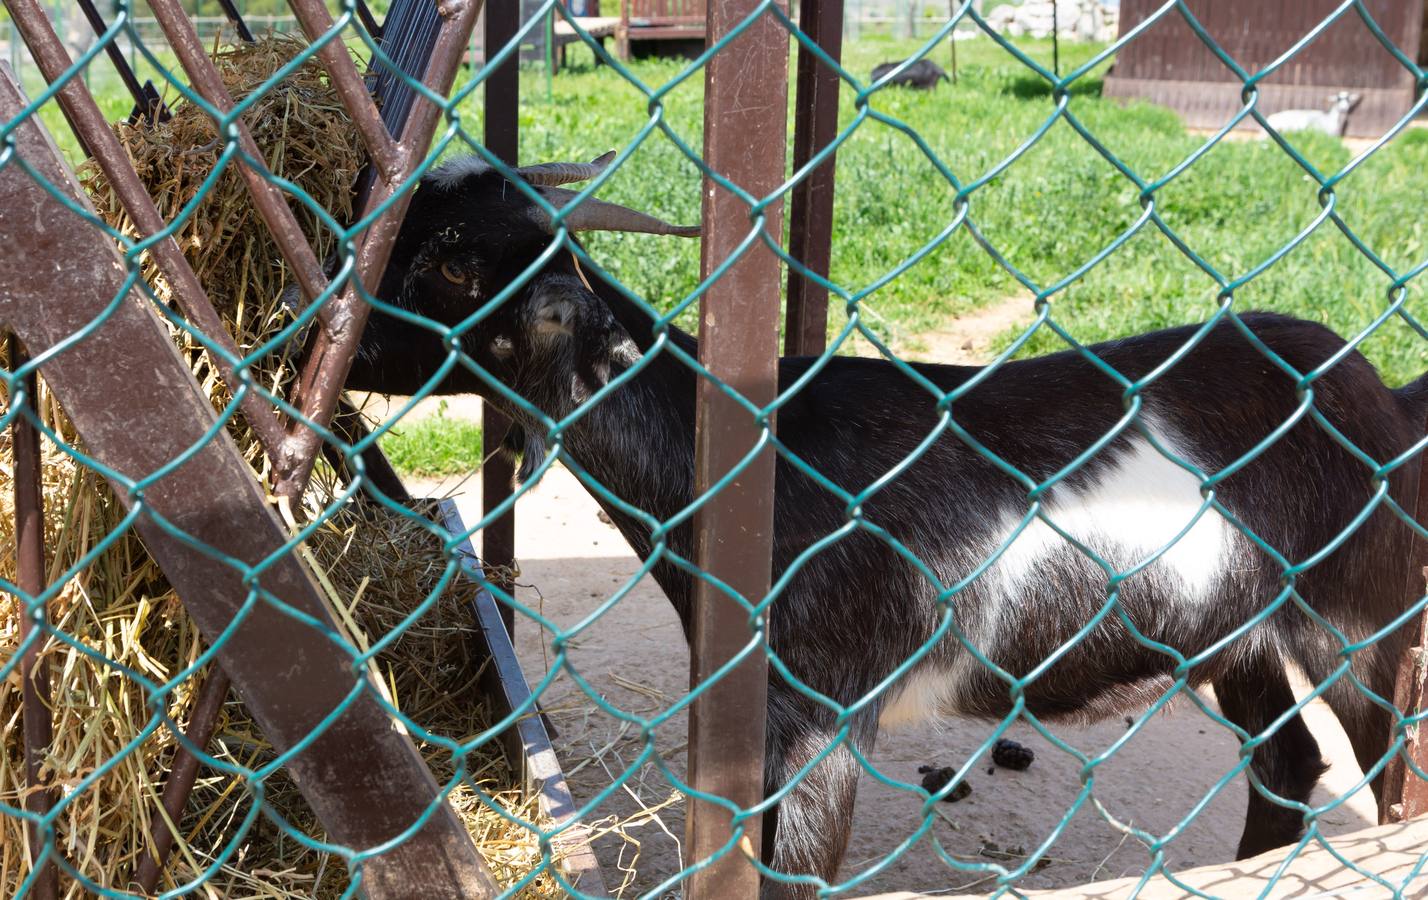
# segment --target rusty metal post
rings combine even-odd
[[[18,588],[32,598],[44,590],[44,520],[39,432],[25,416],[17,414],[10,424],[14,465],[15,543]],[[28,812],[41,816],[49,812],[57,798],[43,769],[43,761],[53,737],[48,664],[41,659],[40,648],[46,640],[42,637],[26,651],[20,662],[26,787],[24,806]],[[53,862],[46,861],[30,895],[40,900],[53,900],[57,895],[57,869]],[[17,370],[29,360],[16,336],[10,335],[7,340],[11,370]],[[37,379],[32,373],[22,381],[28,405],[38,415]],[[32,824],[29,828],[31,863],[41,860],[40,828]],[[22,643],[37,626],[28,614],[19,617]]]
[[[768,661],[761,649],[713,685],[704,682],[753,639],[746,613],[737,603],[702,579],[697,581],[691,639],[691,690],[703,690],[692,705],[689,722],[688,781],[695,790],[719,795],[745,809],[758,804],[764,798],[763,765]],[[783,182],[787,120],[788,34],[773,16],[764,16],[715,54],[706,67],[703,159],[711,169],[757,198],[771,194]],[[761,242],[752,246],[701,298],[699,355],[709,371],[758,406],[772,402],[777,390],[780,259]],[[694,515],[695,563],[754,603],[763,598],[770,587],[773,521],[774,454],[769,448]],[[762,427],[715,385],[702,379],[697,392],[695,489],[701,496],[738,465],[760,437]],[[760,821],[747,819],[738,847],[690,878],[687,898],[752,898],[758,893],[759,876],[751,862],[761,844]],[[706,277],[729,257],[751,231],[750,209],[737,197],[706,178],[703,197],[702,275]],[[686,844],[691,860],[710,858],[730,841],[733,823],[726,810],[691,797],[687,811]],[[708,42],[721,41],[758,6],[757,0],[729,0],[708,7]],[[766,209],[762,227],[773,242],[781,237],[781,214],[776,204]]]
[[[210,666],[207,678],[190,714],[190,722],[185,734],[195,746],[206,747],[211,739],[221,710],[229,692],[231,681],[221,667]],[[195,782],[199,766],[198,758],[180,743],[162,793],[162,804],[168,819],[176,824],[180,821]],[[151,846],[141,854],[135,879],[141,893],[147,896],[154,893],[176,836],[162,816],[155,815],[150,824]]]
[[[404,160],[398,146],[377,115],[371,115],[372,100],[366,85],[340,37],[329,41],[317,53],[331,79],[332,83],[355,126],[373,167],[384,182],[392,183],[400,176]],[[290,7],[310,42],[317,41],[333,27],[334,21],[321,0],[289,0]]]
[[[486,146],[505,163],[516,166],[518,159],[519,135],[519,54],[513,54],[508,61],[490,74],[484,85],[485,110],[484,139]],[[481,475],[484,516],[511,496],[514,474],[513,463],[507,455],[490,453],[505,439],[511,423],[498,409],[482,401],[483,444],[487,449]],[[515,519],[512,511],[488,524],[482,531],[482,561],[499,571],[510,571],[515,561]],[[488,61],[515,36],[520,24],[520,4],[514,0],[496,0],[487,6],[485,28],[486,57]],[[504,604],[498,604],[509,634],[514,635],[514,610]],[[508,591],[514,586],[506,580],[498,586]]]
[[[1421,770],[1428,771],[1428,722],[1408,729],[1404,749],[1389,761],[1383,774],[1384,788],[1380,806],[1380,822],[1384,824],[1402,822],[1428,813],[1428,783],[1409,768],[1405,760],[1411,759]],[[1400,662],[1396,680],[1393,703],[1404,717],[1428,710],[1428,611],[1424,611],[1413,623],[1403,626],[1412,630],[1405,655]],[[1420,541],[1414,534],[1408,560],[1405,596],[1413,600],[1421,598],[1428,589],[1428,542]],[[1410,508],[1419,524],[1428,521],[1428,450],[1416,466],[1410,469],[1404,496],[1411,500]],[[1423,432],[1428,435],[1428,421]]]
[[[382,204],[393,201],[365,232],[357,252],[357,275],[371,291],[377,287],[411,199],[411,190],[397,193],[412,176],[428,149],[443,107],[419,97],[414,104],[402,130],[399,146],[402,162],[400,177],[373,190],[363,207],[362,218]],[[308,419],[326,426],[331,420],[370,312],[369,304],[357,301],[350,288],[337,298],[328,320],[333,324],[318,333],[303,368],[295,401]],[[481,10],[483,0],[445,0],[437,7],[443,21],[422,82],[435,94],[446,97],[453,84],[468,37]],[[320,448],[321,436],[312,429],[299,425],[285,440],[282,461],[278,467],[275,494],[289,502],[302,494]],[[377,115],[375,105],[368,105],[370,114]]]
[[[364,890],[370,897],[486,897],[499,892],[473,844],[413,744],[376,700],[377,690],[326,635],[338,631],[308,570],[291,554],[272,561],[261,574],[261,588],[319,624],[308,628],[264,601],[256,604],[232,627],[249,591],[242,571],[193,547],[211,546],[247,567],[271,559],[289,537],[230,437],[215,425],[217,417],[151,306],[132,294],[113,304],[123,285],[123,268],[112,243],[97,230],[87,227],[16,165],[0,170],[0,236],[16,251],[0,256],[0,317],[37,356],[87,328],[87,337],[47,360],[41,372],[85,442],[87,452],[110,470],[143,478],[198,445],[183,464],[145,486],[136,529],[208,641],[226,635],[217,655],[247,707],[280,753],[307,742],[288,762],[296,782],[333,841],[362,850],[384,845],[420,820],[424,824],[409,837],[363,863]],[[16,152],[75,203],[84,196],[37,120],[15,130]],[[0,77],[0,118],[15,117],[27,104],[17,85]],[[57,270],[32,264],[44,257],[70,260]],[[115,492],[131,509],[138,500],[119,482]]]
[[[835,154],[831,154],[790,193],[789,255],[812,271],[826,278],[830,268],[835,176]],[[798,52],[793,169],[797,172],[837,136],[840,80],[835,70],[823,64],[812,51],[801,45]],[[789,355],[816,355],[825,349],[828,317],[828,291],[790,268],[788,275],[785,353]],[[843,0],[801,0],[799,27],[835,61],[841,60]]]
[[[308,300],[315,298],[326,288],[327,280],[318,261],[285,197],[269,179],[271,174],[263,163],[265,157],[242,122],[238,120],[236,127],[240,149],[253,163],[237,163],[238,170],[248,189],[255,208],[263,219]],[[229,113],[235,105],[217,69],[178,0],[151,0],[151,8],[194,88],[207,102],[223,114]]]

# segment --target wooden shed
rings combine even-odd
[[[1412,74],[1382,45],[1352,8],[1260,85],[1259,109],[1267,115],[1283,109],[1326,109],[1329,95],[1345,89],[1363,97],[1347,119],[1347,135],[1371,137],[1380,135],[1410,109],[1416,97]],[[1120,51],[1104,86],[1104,96],[1142,99],[1169,107],[1182,115],[1191,127],[1220,128],[1241,108],[1242,83],[1195,34],[1183,16],[1173,9]],[[1271,63],[1338,8],[1341,0],[1187,0],[1186,6],[1220,47],[1245,70],[1253,73]],[[1409,58],[1423,62],[1424,0],[1365,0],[1365,7],[1394,44]],[[1162,0],[1121,0],[1120,35],[1124,36],[1164,5]],[[1258,128],[1252,118],[1243,127]]]

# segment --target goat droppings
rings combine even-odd
[[[1007,739],[999,739],[994,746],[991,754],[993,762],[998,766],[1019,771],[1023,771],[1030,767],[1034,761],[1035,755],[1033,750],[1017,742]]]
[[[921,784],[922,788],[932,795],[943,789],[955,776],[955,769],[951,767],[920,766],[918,772],[924,775]],[[967,797],[972,791],[970,783],[964,780],[956,785],[947,796],[941,798],[942,802],[957,802]]]

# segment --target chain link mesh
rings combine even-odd
[[[1249,769],[1252,752],[1274,733],[1248,734],[1190,687],[1190,671],[1283,609],[1293,606],[1332,634],[1339,648],[1333,677],[1316,685],[1293,709],[1300,711],[1342,677],[1368,693],[1349,666],[1354,654],[1382,639],[1387,629],[1354,641],[1322,616],[1296,592],[1296,577],[1338,549],[1375,509],[1384,507],[1428,538],[1428,531],[1387,493],[1390,474],[1417,464],[1425,441],[1391,459],[1373,459],[1336,430],[1314,403],[1316,383],[1351,349],[1393,319],[1428,341],[1428,332],[1409,309],[1410,289],[1428,261],[1400,269],[1374,250],[1341,214],[1340,187],[1393,137],[1405,130],[1427,102],[1428,75],[1389,39],[1363,2],[1344,2],[1266,68],[1246,71],[1215,41],[1184,3],[1167,2],[1145,21],[1062,76],[990,26],[970,4],[963,4],[914,54],[922,59],[944,44],[957,26],[977,28],[1050,90],[1051,107],[1041,124],[1006,156],[977,174],[947,163],[910,123],[879,107],[892,75],[869,84],[831,58],[773,1],[656,86],[606,51],[562,5],[547,1],[524,21],[521,36],[473,70],[448,98],[403,75],[403,81],[446,111],[443,124],[417,176],[450,152],[469,150],[503,173],[513,171],[480,143],[472,97],[493,68],[517,55],[520,38],[544,27],[550,14],[569,21],[583,43],[647,101],[648,121],[628,137],[612,164],[581,191],[582,199],[598,193],[634,154],[667,140],[700,175],[747,203],[752,229],[740,253],[761,241],[791,268],[828,291],[844,314],[824,351],[800,380],[763,408],[721,383],[667,335],[734,262],[727,259],[703,282],[671,304],[655,305],[631,286],[623,289],[647,313],[656,338],[641,360],[591,396],[576,414],[556,421],[530,400],[497,381],[462,350],[461,339],[515,296],[558,253],[573,252],[582,265],[612,281],[597,259],[586,253],[563,224],[575,205],[557,209],[520,181],[520,190],[549,212],[555,231],[549,250],[463,322],[451,328],[361,291],[373,307],[440,334],[449,352],[436,375],[400,410],[404,413],[438,388],[438,381],[459,366],[487,380],[491,392],[544,424],[550,453],[507,503],[453,536],[430,526],[442,538],[447,564],[439,585],[370,646],[345,645],[356,677],[351,697],[323,721],[326,729],[359,695],[373,690],[360,676],[406,631],[418,626],[463,569],[517,613],[518,628],[541,628],[550,646],[549,675],[534,686],[531,701],[477,735],[436,734],[386,696],[377,697],[402,727],[456,761],[441,797],[472,781],[463,760],[529,714],[558,676],[579,685],[590,705],[615,720],[629,723],[643,738],[643,750],[607,789],[585,800],[579,818],[590,819],[638,766],[653,763],[686,796],[693,789],[662,758],[654,734],[709,687],[707,681],[653,716],[622,709],[604,696],[570,661],[569,648],[659,564],[671,564],[721,589],[727,588],[672,547],[669,538],[708,498],[740,477],[743,464],[673,518],[662,520],[631,505],[570,456],[565,433],[593,407],[641,373],[659,354],[678,361],[734,399],[764,431],[759,445],[744,460],[767,448],[843,505],[846,525],[812,543],[776,575],[766,598],[747,598],[732,593],[757,637],[745,654],[766,653],[770,668],[811,702],[836,715],[837,728],[830,743],[764,805],[736,811],[736,825],[759,815],[838,749],[852,751],[866,776],[923,800],[920,820],[887,856],[838,884],[817,883],[827,893],[854,892],[933,832],[938,804],[1019,720],[1077,763],[1083,788],[1054,828],[1018,864],[961,860],[930,841],[949,871],[989,879],[982,888],[1007,893],[1038,867],[1077,813],[1086,806],[1147,848],[1142,884],[1163,875],[1193,896],[1212,896],[1177,880],[1164,851],[1233,779],[1245,774],[1272,803],[1288,803],[1262,785]],[[1049,518],[1043,499],[1137,422],[1143,392],[1218,325],[1229,324],[1293,382],[1301,408],[1236,462],[1214,474],[1183,460],[1175,462],[1197,479],[1204,502],[1177,540],[1206,515],[1220,515],[1279,565],[1281,592],[1221,642],[1194,657],[1150,639],[1116,602],[1120,585],[1171,548],[1125,571],[1099,555]],[[1206,159],[1247,117],[1268,124],[1258,105],[1260,86],[1338,20],[1359,19],[1418,86],[1414,106],[1381,138],[1335,170],[1321,170],[1287,136],[1271,133],[1275,146],[1301,169],[1318,203],[1318,215],[1269,255],[1237,270],[1218,268],[1168,221],[1161,195]],[[133,289],[142,292],[176,331],[233,367],[241,385],[204,438],[211,441],[235,416],[247,392],[321,433],[358,475],[352,483],[335,490],[293,534],[281,553],[296,553],[363,491],[391,514],[420,519],[420,514],[366,483],[361,453],[389,433],[399,414],[369,435],[349,444],[336,431],[307,420],[284,392],[256,376],[264,361],[286,351],[352,278],[355,242],[395,198],[350,225],[340,222],[301,186],[270,175],[270,180],[331,235],[342,254],[330,290],[302,309],[264,343],[235,356],[190,324],[140,276],[146,254],[161,239],[181,234],[201,195],[171,219],[164,233],[145,239],[121,233],[49,182],[15,150],[15,132],[38,115],[59,132],[55,95],[66,84],[103,65],[99,55],[122,37],[165,81],[167,91],[206,111],[223,142],[210,187],[224,171],[254,162],[238,146],[235,124],[266,93],[316,55],[320,43],[345,40],[380,67],[389,61],[381,46],[361,27],[353,3],[346,3],[322,41],[305,48],[224,116],[195,93],[166,51],[135,31],[130,0],[121,0],[108,30],[74,62],[62,79],[38,92],[18,117],[0,124],[0,167],[24,170],[83,224],[104,231],[120,248],[128,272],[106,315]],[[252,798],[229,838],[165,897],[198,890],[226,866],[242,865],[238,848],[261,815],[272,818],[293,840],[360,874],[363,859],[383,849],[335,846],[282,820],[264,797],[272,778],[302,745],[257,766],[241,765],[192,744],[169,715],[170,697],[193,690],[192,682],[214,660],[219,644],[181,665],[170,678],[117,661],[72,635],[44,612],[68,582],[127,537],[139,516],[154,515],[141,500],[149,488],[198,452],[198,445],[149,475],[108,470],[84,451],[74,436],[51,430],[35,397],[24,387],[31,372],[43,375],[45,356],[0,370],[9,402],[0,426],[23,416],[56,449],[136,501],[131,512],[115,518],[107,538],[55,573],[42,594],[31,596],[7,580],[0,584],[37,626],[23,641],[8,635],[0,679],[15,679],[23,653],[46,642],[63,643],[143,690],[149,716],[117,752],[67,784],[59,801],[44,816],[23,809],[15,784],[7,790],[0,814],[38,825],[46,856],[86,891],[106,897],[132,896],[121,884],[100,883],[73,864],[60,828],[77,800],[162,729]],[[665,103],[758,19],[773,18],[844,84],[845,111],[838,136],[776,191],[761,197],[748,192],[707,167],[694,140],[671,125]],[[806,563],[851,535],[862,533],[889,546],[937,590],[940,620],[936,633],[861,702],[844,707],[803,682],[768,646],[768,612]],[[793,186],[874,122],[905,136],[952,193],[952,211],[938,232],[893,269],[860,288],[840,284],[788,256],[760,224]],[[593,607],[577,627],[564,627],[464,562],[457,549],[531,491],[558,462],[574,474],[596,498],[632,517],[648,530],[650,551],[635,576]],[[1146,174],[1125,162],[1077,111],[1077,90],[1128,43],[1167,17],[1179,17],[1241,82],[1242,109],[1187,156],[1161,174]],[[869,318],[869,299],[962,233],[1032,296],[1035,318],[1003,346],[982,374],[945,391],[900,356]],[[1066,123],[1134,190],[1135,220],[1083,263],[1053,279],[1035,279],[978,222],[978,199],[999,178],[1032,153],[1057,123]],[[803,459],[781,440],[772,426],[778,412],[851,340],[863,339],[909,380],[924,389],[937,411],[937,426],[898,464],[862,490],[850,492]],[[1052,335],[1115,383],[1123,393],[1124,416],[1114,428],[1049,478],[1036,478],[992,452],[956,416],[956,403],[1029,346]],[[1124,376],[1072,333],[1057,314],[1056,299],[1140,235],[1157,231],[1215,286],[1215,308],[1167,364],[1139,379]],[[876,768],[852,739],[853,717],[923,662],[938,641],[951,640],[1004,683],[1012,709],[960,766],[953,782],[933,793]],[[1092,619],[1023,678],[999,668],[961,629],[954,614],[958,596],[1036,522],[1047,524],[1105,573],[1106,599]],[[926,561],[865,515],[862,509],[939,440],[959,440],[1025,489],[1024,516],[992,554],[957,583],[944,583]],[[1217,486],[1306,418],[1319,426],[1362,463],[1374,500],[1331,542],[1310,559],[1287,558],[1233,516],[1215,495]],[[1297,371],[1259,339],[1237,314],[1236,296],[1311,238],[1332,228],[1378,271],[1384,299],[1372,320],[1350,338],[1345,352],[1309,372]],[[1122,820],[1096,799],[1097,772],[1151,717],[1178,696],[1193,704],[1242,743],[1239,759],[1172,828],[1157,834]],[[1116,618],[1137,642],[1173,660],[1173,684],[1133,721],[1125,737],[1100,753],[1084,753],[1026,707],[1025,688],[1106,620]],[[511,812],[473,784],[480,801],[538,838],[544,860],[504,886],[508,896],[527,890],[543,873],[577,894],[557,868],[552,849],[561,831]],[[253,566],[232,558],[221,547],[197,547],[240,572],[250,590],[239,618],[263,603],[290,616],[295,628],[326,628],[277,598],[262,586],[273,558]],[[1425,715],[1394,709],[1393,744],[1354,790],[1362,791]],[[1298,849],[1313,845],[1336,852],[1320,830],[1320,817],[1346,801],[1341,797],[1322,807],[1296,805],[1307,827]],[[1397,884],[1340,855],[1340,861],[1400,897],[1428,856]],[[671,889],[707,861],[686,859],[686,867],[649,893]],[[1419,596],[1391,626],[1410,623],[1428,603]],[[30,891],[40,870],[30,868],[18,892]],[[764,867],[769,880],[800,880]],[[1373,703],[1392,709],[1393,697],[1372,696]],[[7,849],[7,866],[28,866]],[[397,842],[424,826],[434,807]],[[72,338],[80,342],[97,328],[100,320]],[[858,171],[842,170],[842,181],[859,179]],[[360,889],[360,877],[349,881],[348,894]]]

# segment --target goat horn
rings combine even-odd
[[[520,167],[515,171],[533,186],[555,186],[592,179],[600,174],[615,156],[616,152],[611,150],[589,163],[554,162]]]
[[[690,237],[700,235],[700,227],[675,225],[633,209],[588,196],[562,220],[571,231],[604,231],[631,232]],[[577,196],[579,192],[558,188],[541,188],[542,195],[557,209],[563,209]],[[548,230],[553,230],[550,219],[541,209],[534,212],[540,225]]]

